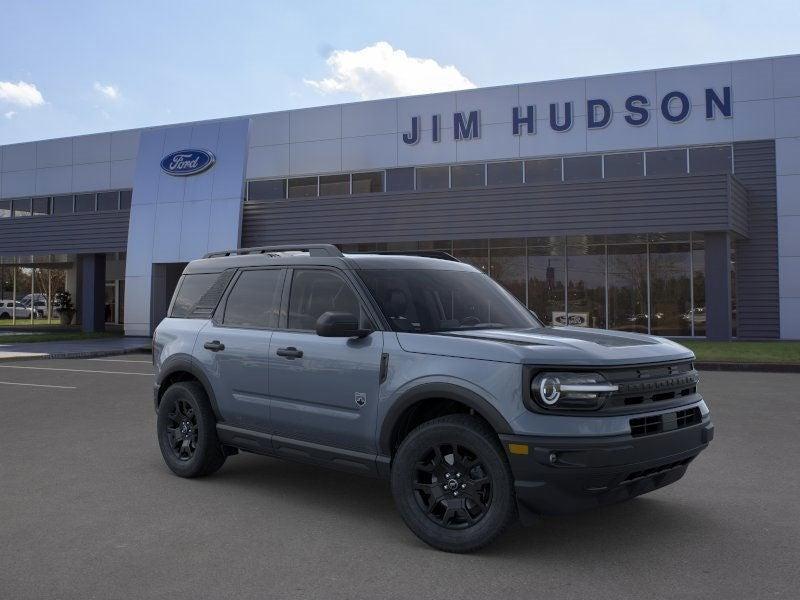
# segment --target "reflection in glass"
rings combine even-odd
[[[694,336],[706,336],[706,311],[705,288],[705,256],[704,241],[695,234],[692,244],[693,284],[693,296],[694,306],[693,310],[694,330]]]
[[[651,334],[658,335],[687,336],[691,334],[690,262],[688,243],[650,244],[650,293],[651,303],[650,320]]]
[[[608,245],[608,280],[609,328],[619,330],[642,333],[648,332],[647,314],[647,244]]]
[[[528,307],[536,313],[543,322],[548,325],[561,324],[565,317],[565,263],[563,238],[537,238],[528,241]]]
[[[606,258],[604,245],[568,245],[567,250],[568,257],[567,262],[568,288],[567,299],[570,324],[599,328],[605,328],[605,298]]]
[[[288,198],[314,197],[317,196],[317,177],[305,177],[303,178],[288,179]]]
[[[524,239],[517,240],[493,240],[490,255],[490,276],[524,304],[526,299],[526,281],[525,277],[526,257]],[[498,244],[504,247],[495,247],[495,242],[514,241],[519,243],[513,247],[507,247],[503,244]]]

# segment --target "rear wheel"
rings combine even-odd
[[[181,382],[172,385],[166,390],[159,405],[157,423],[158,440],[162,455],[167,466],[177,475],[190,478],[212,474],[222,466],[226,457],[216,433],[216,421],[203,387],[197,382]]]
[[[501,534],[516,517],[516,506],[511,471],[504,453],[495,434],[482,420],[470,415],[450,415],[424,423],[408,435],[399,448],[393,462],[391,480],[393,494],[399,511],[404,521],[419,538],[433,547],[450,552],[472,552],[488,544]]]

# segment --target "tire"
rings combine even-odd
[[[12,318],[8,312],[2,312],[4,313],[0,313],[0,319],[5,320]]]
[[[458,414],[438,418],[420,425],[405,438],[396,453],[391,469],[391,488],[399,512],[406,525],[423,541],[433,547],[448,552],[465,553],[477,551],[497,538],[517,517],[513,477],[507,459],[496,435],[485,422],[475,416]]]
[[[216,434],[216,420],[203,387],[198,382],[180,382],[170,386],[164,393],[158,408],[157,425],[158,442],[165,463],[175,474],[181,477],[191,478],[209,475],[215,472],[224,464],[226,456]]]

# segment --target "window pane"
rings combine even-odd
[[[220,273],[210,273],[206,274],[192,274],[184,275],[176,294],[170,316],[176,318],[189,318],[193,310],[203,297],[211,288],[220,276]]]
[[[0,200],[0,218],[11,218],[11,200]]]
[[[13,213],[15,218],[22,217],[31,216],[32,212],[32,206],[30,197],[25,199],[13,199]]]
[[[383,192],[383,172],[373,172],[369,173],[352,173],[352,194],[375,193]]]
[[[654,151],[646,153],[646,172],[647,176],[664,176],[684,174],[687,172],[686,157],[686,150],[682,149],[678,150]]]
[[[643,153],[638,152],[634,153],[610,154],[604,156],[604,178],[610,178],[633,177],[640,177],[644,175],[644,162]]]
[[[320,270],[301,270],[294,270],[290,294],[288,319],[287,324],[288,329],[314,330],[318,319],[322,314],[329,311],[349,313],[358,317],[363,324],[365,318],[361,313],[361,308],[359,300],[343,279],[330,271]]]
[[[248,328],[268,328],[277,326],[280,290],[283,279],[283,271],[279,269],[244,271],[237,280],[227,299],[223,321],[225,325]]]
[[[546,325],[561,325],[566,324],[564,303],[565,295],[565,265],[564,246],[561,240],[554,240],[542,239],[543,245],[531,245],[529,239],[528,254],[528,307],[535,312]]]
[[[513,248],[492,248],[490,266],[490,276],[524,304],[526,294],[525,289],[526,285],[525,272],[526,255],[524,246]]]
[[[73,196],[69,195],[64,196],[54,196],[52,200],[52,210],[53,214],[67,214],[73,212]]]
[[[416,190],[428,191],[448,189],[449,185],[449,168],[440,166],[438,167],[421,167],[416,169]]]
[[[132,190],[123,190],[119,192],[120,194],[120,210],[130,210],[131,206],[132,194]]]
[[[568,286],[567,311],[570,325],[601,328],[605,328],[605,284],[606,258],[604,245],[572,245],[567,248],[568,257],[567,262]]]
[[[388,192],[410,191],[414,190],[414,167],[409,167],[407,168],[387,169],[387,179],[386,188]]]
[[[49,197],[38,197],[33,199],[33,215],[45,215],[49,214]]]
[[[724,172],[731,172],[732,168],[731,153],[731,146],[719,146],[715,147],[692,148],[689,150],[690,172],[695,173]]]
[[[276,180],[254,181],[248,182],[248,201],[258,201],[282,199],[286,198],[286,179],[274,179]]]
[[[317,195],[317,177],[307,177],[301,178],[289,179],[288,184],[288,198],[314,197]]]
[[[590,180],[602,178],[602,155],[594,156],[581,156],[564,158],[564,181]]]
[[[706,336],[706,312],[705,289],[705,256],[704,241],[695,239],[692,244],[693,282],[693,286],[694,306],[692,311],[694,323],[694,336]]]
[[[339,174],[335,175],[321,176],[319,184],[320,188],[319,195],[322,196],[347,195],[350,193],[350,174]]]
[[[562,182],[562,173],[561,158],[553,159],[533,160],[525,161],[525,183],[540,183]]]
[[[632,332],[647,333],[647,244],[642,244],[608,245],[608,277],[609,329],[614,329]]]
[[[485,180],[485,164],[482,163],[467,165],[456,165],[451,168],[452,188],[476,187],[480,187],[484,186]]]
[[[91,212],[95,210],[95,194],[80,194],[75,196],[75,212]]]
[[[103,211],[115,211],[119,209],[119,196],[118,192],[105,192],[98,194],[98,210]]]
[[[690,296],[690,282],[689,243],[684,243],[650,244],[650,296],[651,300],[650,323],[651,333],[655,335],[690,335],[690,311],[691,307]]]
[[[515,161],[511,162],[487,163],[487,185],[502,185],[519,184],[523,182],[523,170],[521,161]]]

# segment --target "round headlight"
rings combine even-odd
[[[561,393],[561,385],[559,380],[557,377],[545,376],[539,381],[539,395],[543,402],[548,405],[553,405],[559,400]]]

